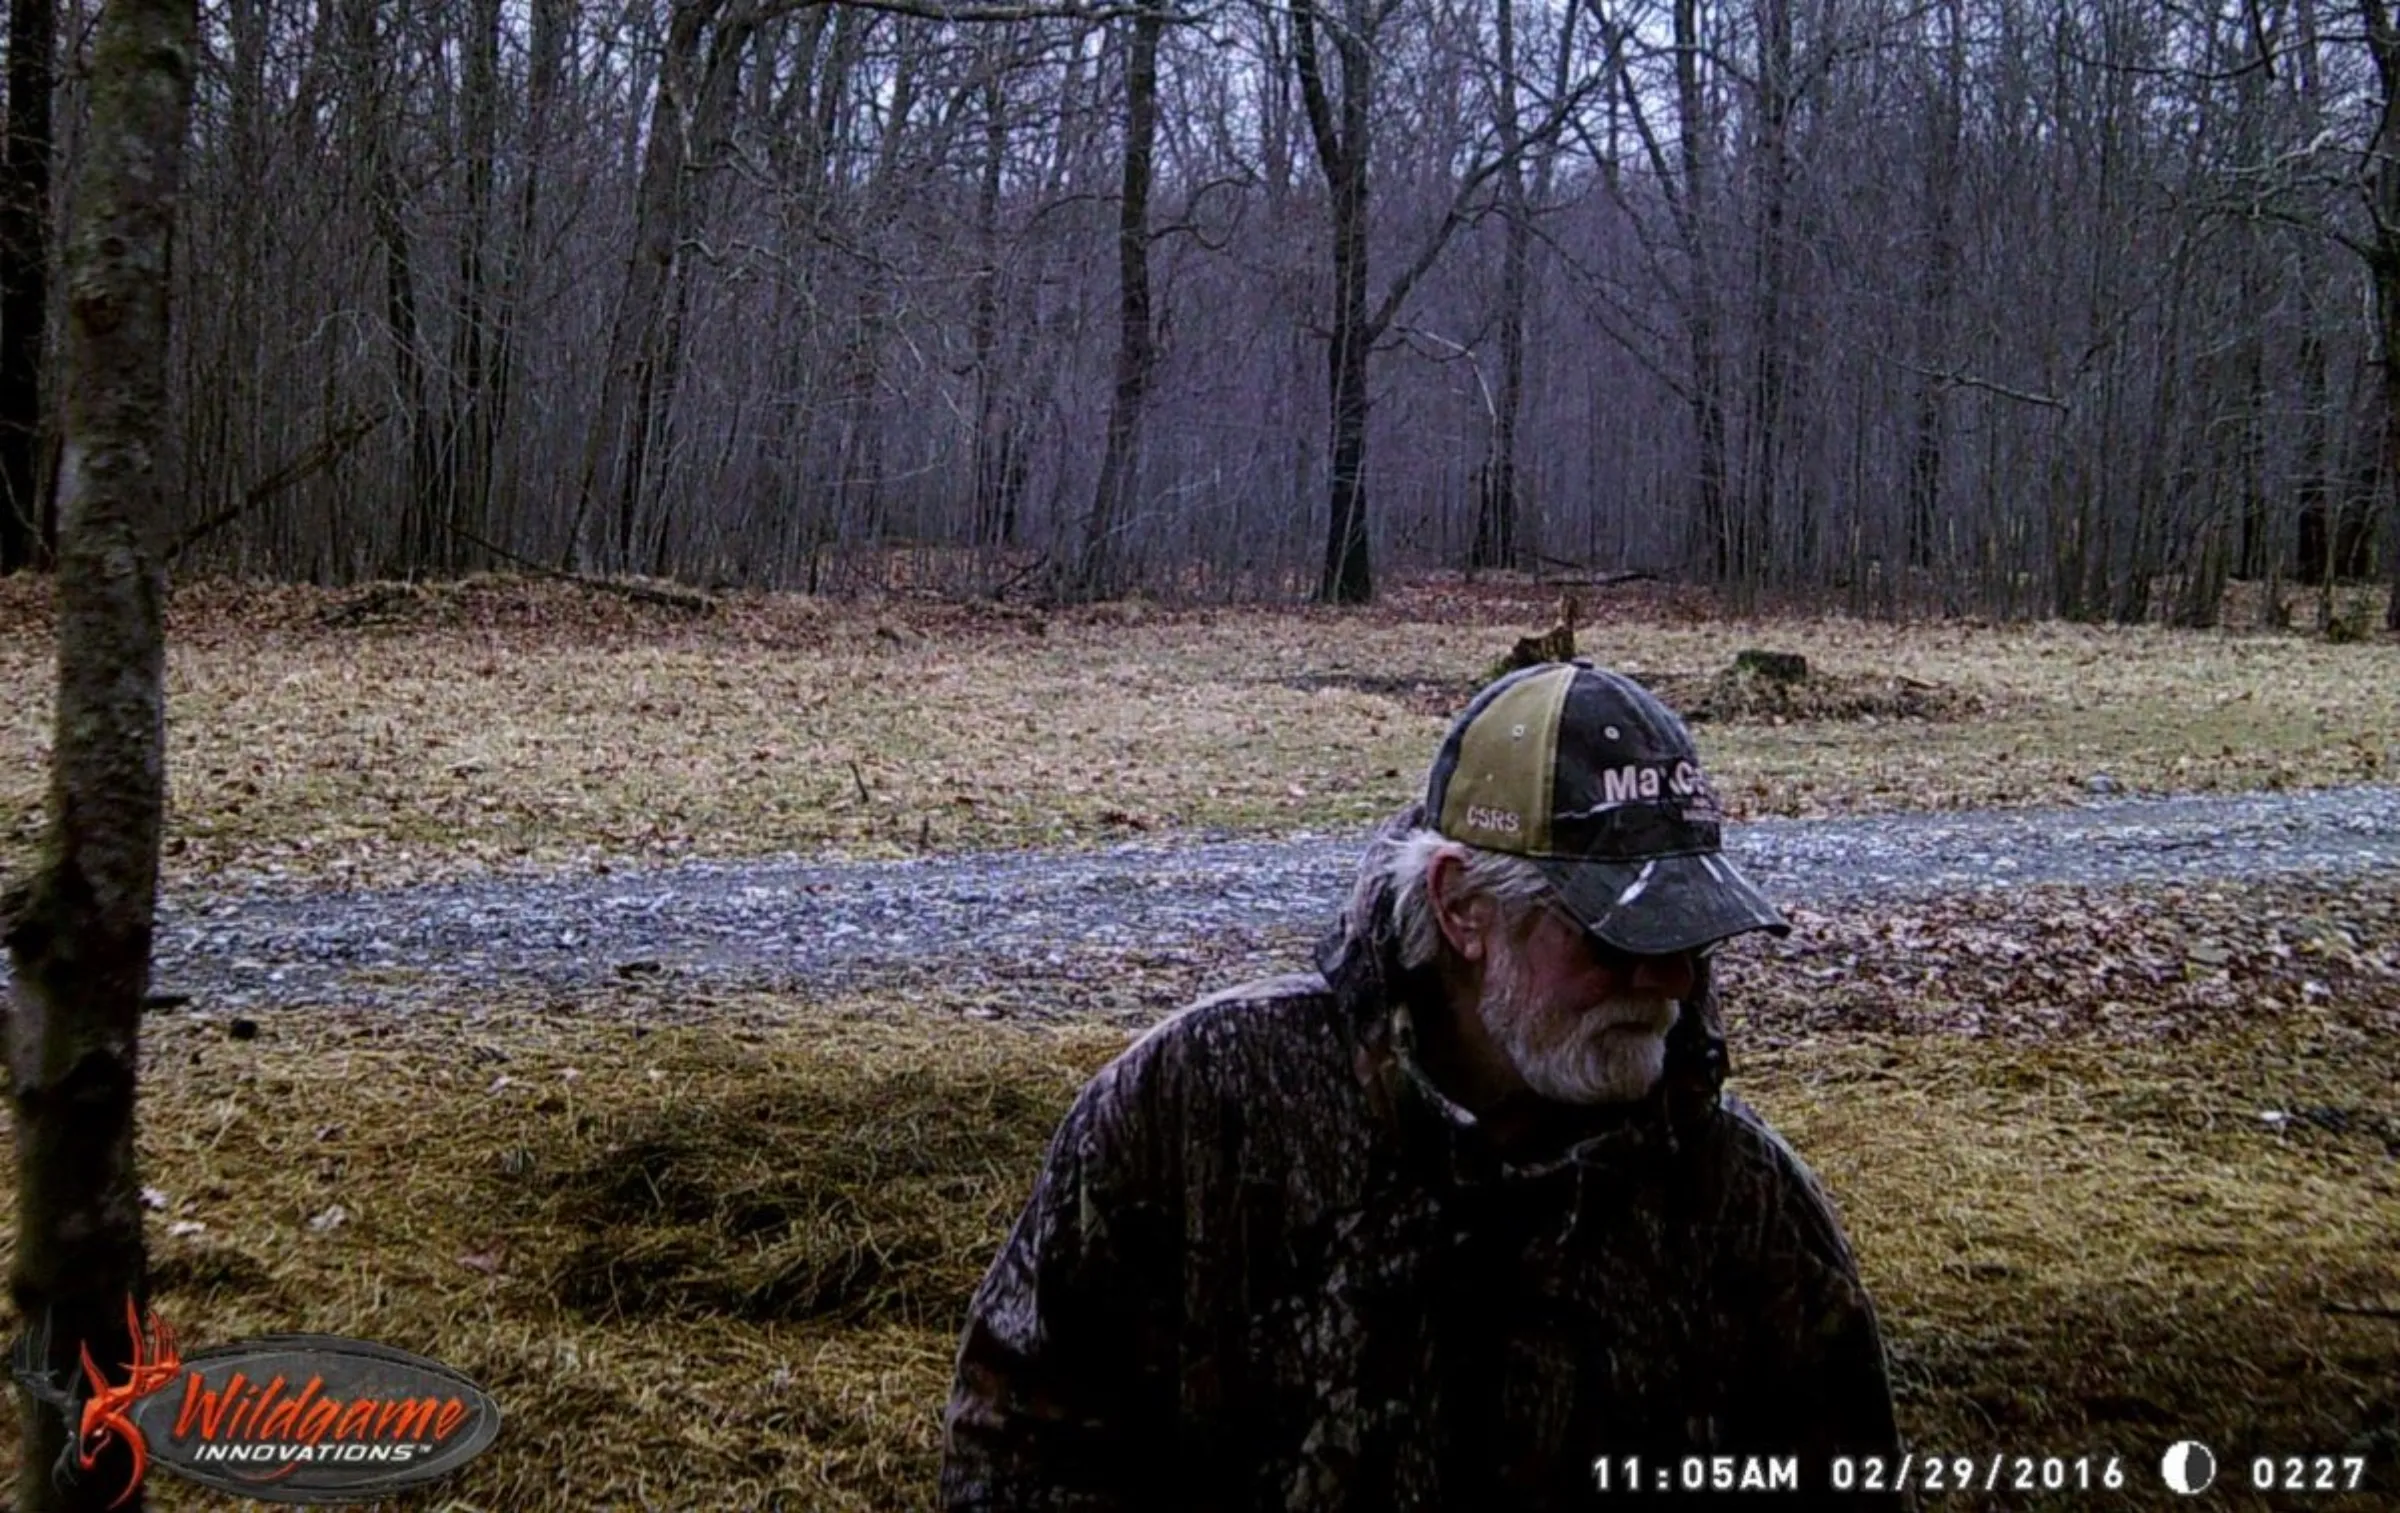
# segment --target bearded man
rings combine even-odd
[[[1897,1465],[1898,1439],[1877,1319],[1830,1201],[1808,1168],[1756,1113],[1721,1089],[1728,1066],[1706,956],[1728,937],[1789,925],[1720,851],[1721,813],[1683,722],[1638,683],[1579,661],[1510,673],[1473,699],[1438,752],[1423,803],[1396,816],[1370,845],[1349,904],[1312,972],[1212,996],[1163,1023],[1092,1080],[1062,1123],[1033,1196],[972,1302],[948,1413],[941,1493],[949,1509],[1140,1509],[1512,1513],[1587,1507],[1672,1489],[1679,1508],[1748,1482],[1782,1486],[1777,1506],[1896,1507],[1869,1459]]]

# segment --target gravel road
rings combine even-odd
[[[1141,954],[1177,944],[1322,928],[1346,886],[1364,837],[1344,834],[1273,841],[1197,839],[1090,851],[965,854],[898,862],[702,861],[651,870],[345,892],[218,884],[162,900],[154,985],[214,1009],[335,1001],[405,1005],[437,982],[566,991],[629,978],[662,977],[728,986],[830,985],[900,968],[1038,969],[1078,952]],[[2065,883],[2105,886],[2292,872],[2351,874],[2400,868],[2400,787],[2374,786],[2295,793],[2096,801],[2076,808],[1761,821],[1730,828],[1727,847],[1773,896],[1818,908],[1858,901],[1894,902],[1967,890]]]

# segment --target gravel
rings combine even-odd
[[[977,853],[894,862],[702,861],[649,870],[357,891],[297,890],[288,884],[214,885],[161,900],[154,988],[210,1009],[336,1002],[403,1007],[437,988],[561,991],[652,979],[727,987],[834,987],[896,972],[1039,972],[1091,953],[1134,960],[1201,942],[1255,950],[1257,942],[1320,929],[1332,916],[1364,841],[1357,834],[1268,840],[1189,840],[1092,851]],[[2358,874],[2400,867],[2400,787],[2372,786],[2280,794],[2099,800],[2074,808],[1759,821],[1732,828],[1727,848],[1774,897],[1819,909],[2048,884],[2118,886],[2297,873]]]

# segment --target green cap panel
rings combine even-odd
[[[1457,761],[1446,786],[1437,827],[1446,835],[1487,850],[1538,856],[1549,852],[1558,729],[1575,669],[1564,665],[1514,680],[1495,693],[1460,735]]]

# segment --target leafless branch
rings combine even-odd
[[[2065,398],[2012,387],[1957,369],[1932,369],[1899,358],[1887,356],[1886,360],[1906,371],[1945,386],[1972,389],[2016,402],[2070,412],[2073,404]]]
[[[762,21],[811,9],[839,7],[904,17],[961,24],[1017,23],[1050,20],[1101,24],[1135,17],[1147,8],[1141,4],[1018,3],[988,3],[984,0],[948,3],[943,0],[768,0],[749,16],[752,21]],[[1169,24],[1193,24],[1206,18],[1205,12],[1174,12],[1165,17]]]
[[[1415,258],[1391,283],[1366,326],[1370,340],[1379,338],[1425,273],[1434,265],[1452,235],[1470,219],[1472,205],[1488,181],[1531,148],[1555,140],[1568,120],[1593,90],[1602,85],[1602,76],[1588,78],[1566,97],[1553,103],[1541,122],[1522,137],[1515,152],[1500,151],[1478,163],[1461,178],[1440,223],[1419,247]]]
[[[519,569],[549,580],[569,583],[587,589],[692,614],[712,614],[719,608],[718,602],[708,596],[679,589],[600,578],[552,567],[503,548],[453,521],[448,528],[460,538]]]
[[[391,415],[390,408],[380,408],[365,415],[354,417],[324,435],[306,450],[245,490],[240,499],[187,528],[168,546],[167,559],[171,564],[202,540],[338,461]]]

